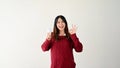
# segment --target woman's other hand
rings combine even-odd
[[[45,39],[50,40],[51,40],[51,32],[50,32],[48,33],[47,34],[47,38]]]
[[[72,27],[69,31],[71,35],[76,33],[77,29],[76,25],[72,25]]]

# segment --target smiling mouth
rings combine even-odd
[[[65,27],[63,26],[59,26],[60,29],[61,27],[61,29]]]

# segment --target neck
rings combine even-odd
[[[60,31],[59,36],[65,36],[66,35],[64,31]]]

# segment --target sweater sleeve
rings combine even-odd
[[[76,52],[82,52],[83,48],[83,45],[82,44],[77,37],[76,34],[72,34],[71,37],[72,40],[74,44],[73,45],[74,48]]]
[[[51,40],[47,40],[46,38],[45,42],[41,45],[42,50],[44,51],[48,51],[50,49],[51,45]]]

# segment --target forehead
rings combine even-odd
[[[60,18],[58,18],[58,21],[64,21]]]

